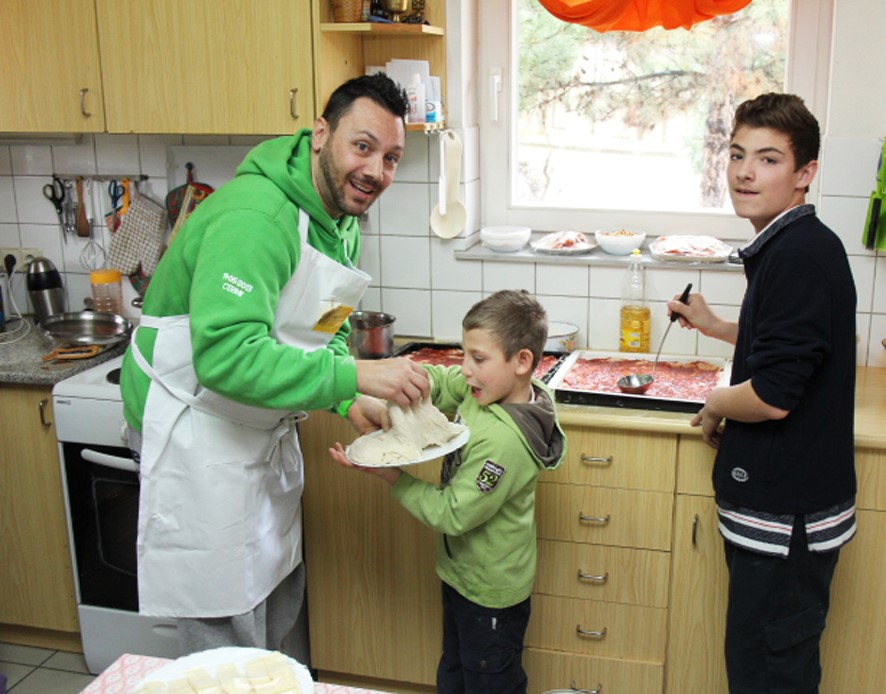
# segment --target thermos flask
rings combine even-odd
[[[38,324],[48,317],[65,311],[65,298],[60,275],[52,262],[46,258],[40,257],[32,260],[28,267],[26,280],[29,296],[34,309],[35,320]]]

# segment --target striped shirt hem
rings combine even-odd
[[[751,551],[772,556],[788,557],[795,514],[774,514],[738,507],[720,500],[718,504],[719,530],[725,541]],[[807,538],[807,547],[810,552],[819,553],[833,551],[845,545],[856,533],[855,499],[853,498],[826,510],[806,515],[804,519]]]

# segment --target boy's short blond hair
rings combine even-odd
[[[546,312],[537,300],[525,290],[501,290],[476,303],[466,314],[462,323],[463,330],[486,329],[497,341],[508,360],[523,349],[529,349],[533,355],[533,371],[540,361],[547,338],[548,324]]]

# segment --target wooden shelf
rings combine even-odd
[[[428,134],[440,132],[446,129],[445,121],[440,122],[424,123],[406,123],[406,130],[409,132],[423,132]]]
[[[396,23],[392,24],[369,22],[359,22],[355,23],[320,23],[320,29],[324,32],[364,33],[368,35],[389,38],[396,35],[411,36],[421,35],[432,36],[442,36],[446,33],[442,27],[419,24]]]

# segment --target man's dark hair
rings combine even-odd
[[[331,131],[335,130],[340,119],[347,113],[358,98],[368,98],[392,114],[405,120],[408,110],[408,102],[405,90],[401,88],[399,84],[383,73],[376,73],[371,75],[365,75],[349,80],[338,87],[329,98],[322,116],[327,122]]]
[[[818,121],[807,108],[801,98],[793,94],[767,93],[742,103],[736,110],[731,137],[733,138],[740,127],[768,128],[785,134],[791,141],[795,162],[795,171],[799,170],[811,161],[818,159],[820,144],[820,131]]]

